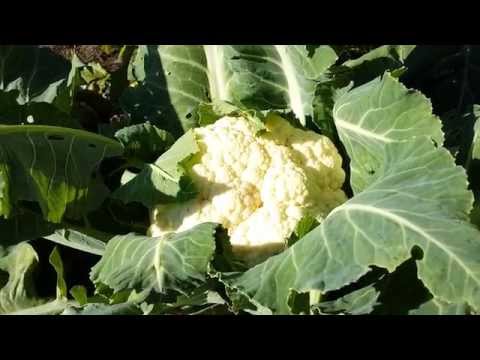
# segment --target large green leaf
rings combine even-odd
[[[375,287],[371,285],[352,292],[335,300],[322,302],[312,307],[313,309],[317,309],[321,314],[338,314],[361,315],[371,313],[378,302],[379,292]]]
[[[305,45],[272,45],[268,46],[234,45],[232,46],[206,46],[207,59],[209,64],[218,64],[218,59],[222,57],[226,58],[226,82],[222,82],[222,76],[215,77],[218,95],[213,97],[222,100],[229,100],[247,107],[260,110],[281,109],[288,109],[293,111],[300,123],[306,125],[306,118],[313,115],[313,101],[317,82],[325,72],[337,59],[335,52],[328,46],[317,47],[311,55]],[[218,73],[218,66],[212,67]]]
[[[36,297],[35,290],[33,284],[32,273],[38,263],[38,256],[32,246],[26,243],[23,243],[4,250],[0,246],[0,313],[9,313],[38,305],[43,302]],[[1,279],[2,271],[8,273],[8,280],[4,285]]]
[[[126,289],[153,290],[157,292],[163,292],[167,289],[182,291],[188,285],[199,285],[204,281],[215,251],[215,234],[217,225],[212,223],[205,223],[180,233],[172,233],[163,237],[152,238],[133,234],[115,237],[107,245],[105,253],[99,263],[92,268],[91,278],[94,283],[107,285],[116,292]]]
[[[0,124],[13,124],[18,125],[23,123],[47,125],[57,125],[69,127],[79,127],[78,123],[70,116],[74,94],[78,87],[78,78],[80,65],[74,58],[71,63],[56,55],[47,48],[36,46],[0,46]]]
[[[79,128],[80,126],[69,114],[62,111],[53,105],[45,102],[33,102],[26,104],[19,104],[17,101],[19,92],[17,90],[13,90],[6,92],[0,90],[0,125],[17,125],[28,124],[60,126]]]
[[[435,298],[454,303],[466,302],[476,309],[480,308],[480,233],[467,221],[473,198],[467,187],[465,172],[454,164],[454,160],[446,149],[436,147],[431,138],[441,141],[441,133],[435,119],[425,110],[429,108],[428,101],[417,94],[405,90],[403,86],[387,76],[351,91],[337,100],[335,113],[338,130],[352,161],[352,178],[357,194],[343,205],[334,209],[321,225],[312,231],[285,252],[270,259],[247,272],[232,284],[242,292],[249,295],[252,299],[281,313],[289,313],[288,301],[291,291],[304,292],[315,290],[323,292],[334,290],[357,280],[373,265],[392,271],[409,258],[413,248],[424,256],[418,263],[418,275]],[[377,127],[367,127],[369,114],[384,113]],[[368,177],[364,175],[372,170],[376,173]],[[398,110],[396,104],[405,104]],[[411,115],[418,112],[424,116]],[[412,117],[417,121],[413,126]],[[410,114],[399,117],[401,113]]]
[[[161,128],[170,132],[177,137],[190,128],[196,126],[196,108],[199,103],[208,101],[208,77],[206,67],[206,61],[202,46],[168,46],[164,45],[158,46],[152,45],[148,46],[140,46],[132,60],[131,67],[134,75],[141,85],[126,90],[120,99],[122,107],[131,115],[133,122],[142,123],[148,120]]]
[[[452,304],[441,301],[433,299],[421,305],[418,309],[413,310],[408,314],[415,315],[468,315],[472,312],[468,305],[464,303],[458,304]]]
[[[443,141],[443,135],[439,119],[433,115],[430,102],[419,92],[407,89],[387,73],[383,77],[378,78],[343,95],[336,101],[333,110],[334,120],[341,140],[350,156],[351,184],[353,191],[357,193],[363,190],[379,176],[377,169],[383,165],[385,152],[383,150],[387,144],[422,136],[428,136],[441,145]]]
[[[130,126],[122,129],[116,132],[115,137],[125,146],[125,156],[137,160],[147,162],[153,162],[169,148],[174,142],[173,136],[167,132],[156,127],[148,122],[144,122],[146,123]]]
[[[152,207],[162,202],[169,201],[180,201],[189,199],[196,194],[193,183],[186,175],[182,164],[199,151],[199,148],[194,135],[193,131],[189,131],[179,138],[171,148],[160,156],[154,164],[145,164],[141,172],[135,176],[129,175],[129,180],[114,192],[113,196],[118,199],[126,203],[131,202],[138,202],[143,204],[148,207]]]
[[[14,89],[19,91],[17,100],[19,104],[24,104],[30,102],[43,102],[52,103],[62,90],[62,85],[66,85],[69,79],[71,67],[69,63],[64,59],[52,53],[49,49],[36,46],[17,46],[0,46],[0,90],[4,90],[8,91]]]
[[[325,72],[337,59],[335,52],[328,46],[319,46],[310,54],[305,45],[206,45],[174,46],[141,46],[132,61],[132,72],[141,85],[130,89],[125,93],[122,100],[124,109],[137,121],[142,122],[148,119],[176,135],[196,125],[198,120],[196,111],[199,104],[217,100],[226,101],[257,110],[292,110],[301,123],[305,124],[307,116],[313,116],[313,101],[317,82]]]
[[[57,127],[30,125],[20,126],[0,126],[0,216],[10,217],[19,200],[37,202],[40,206],[44,216],[49,222],[60,222],[66,210],[73,217],[79,216],[95,203],[100,200],[99,195],[106,196],[103,192],[94,194],[90,193],[91,186],[98,185],[98,180],[92,179],[102,160],[109,157],[122,155],[123,147],[118,143],[107,138],[83,131]]]
[[[76,230],[72,229],[56,229],[55,232],[45,237],[46,239],[59,244],[79,250],[85,252],[97,255],[102,255],[105,250],[105,242],[102,241],[94,237]]]

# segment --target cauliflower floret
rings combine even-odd
[[[245,255],[254,254],[263,251],[269,254],[281,250],[303,216],[309,215],[321,220],[335,207],[347,200],[341,188],[345,180],[345,174],[342,168],[342,159],[334,145],[328,138],[313,132],[295,128],[280,116],[270,115],[266,121],[266,133],[258,136],[251,121],[238,117],[225,117],[210,125],[194,130],[200,149],[188,171],[199,191],[198,197],[186,202],[156,206],[152,214],[151,236],[158,236],[171,231],[183,231],[202,222],[216,222],[222,224],[228,231],[234,252]]]

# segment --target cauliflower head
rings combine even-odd
[[[269,115],[265,121],[266,131],[259,135],[250,121],[240,117],[224,117],[210,125],[194,129],[200,151],[191,159],[188,171],[199,192],[196,198],[186,202],[159,205],[152,211],[151,236],[159,236],[172,231],[182,231],[204,222],[214,222],[222,224],[228,231],[233,252],[245,258],[254,255],[275,253],[284,249],[289,238],[302,218],[307,215],[315,217],[320,222],[332,209],[346,201],[346,196],[341,189],[345,179],[345,174],[342,168],[342,159],[334,145],[328,137],[309,131],[296,128],[278,115]]]

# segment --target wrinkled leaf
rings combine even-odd
[[[291,289],[300,292],[316,290],[323,292],[338,289],[360,278],[372,265],[392,271],[409,258],[413,248],[420,247],[423,258],[418,263],[418,276],[435,297],[451,302],[466,302],[478,309],[480,305],[480,232],[467,222],[473,199],[467,188],[465,172],[454,164],[454,160],[446,150],[435,146],[431,139],[441,142],[440,126],[427,110],[430,106],[427,100],[404,89],[402,85],[387,76],[381,81],[377,79],[342,96],[336,103],[335,119],[339,133],[352,160],[352,182],[356,188],[356,196],[333,210],[323,223],[286,251],[249,270],[231,284],[255,300],[281,313],[289,313],[288,300]],[[384,113],[379,126],[373,128],[369,127],[369,114]],[[366,177],[365,164],[375,171],[375,176]],[[414,112],[424,113],[422,117],[410,114]],[[403,109],[395,106],[404,103]]]
[[[441,146],[443,142],[443,135],[439,119],[432,114],[432,108],[430,102],[421,93],[407,89],[387,73],[383,76],[342,95],[336,102],[333,111],[336,126],[341,140],[350,156],[351,186],[355,193],[361,192],[378,177],[378,169],[384,164],[384,148],[388,144],[423,136],[428,136]]]
[[[185,286],[192,286],[201,284],[204,280],[215,250],[215,234],[216,224],[206,223],[194,227],[190,230],[179,233],[172,233],[161,237],[153,238],[131,234],[113,238],[107,245],[106,251],[99,263],[92,268],[91,279],[96,284],[100,283],[108,286],[116,292],[126,289],[152,290],[162,294],[167,288],[182,292]]]

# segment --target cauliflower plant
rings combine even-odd
[[[240,117],[225,117],[208,126],[196,128],[194,132],[201,151],[190,161],[189,173],[200,193],[195,199],[186,202],[160,205],[155,208],[152,214],[151,236],[158,236],[171,231],[182,231],[204,222],[214,222],[222,224],[228,231],[234,253],[246,258],[262,254],[270,254],[282,250],[302,217],[309,215],[320,221],[334,208],[345,201],[346,197],[341,188],[346,177],[342,167],[342,158],[329,138],[310,131],[295,128],[284,119],[276,115],[270,115],[265,122],[267,131],[258,135],[252,122]]]

